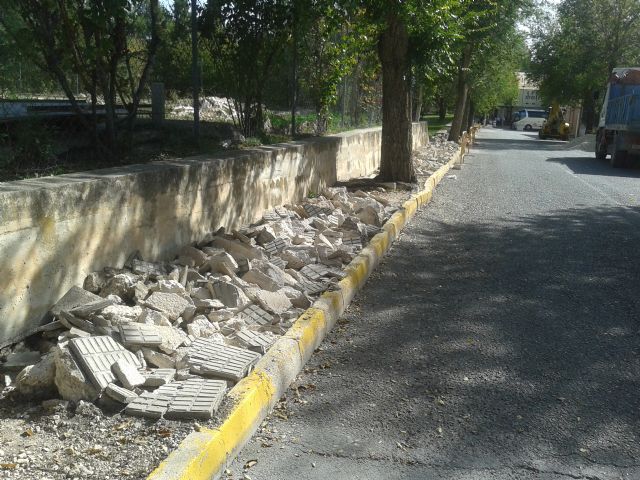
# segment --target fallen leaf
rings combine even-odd
[[[30,428],[26,430],[21,434],[21,436],[26,437],[32,437],[34,434],[33,430]]]
[[[249,469],[256,465],[259,462],[255,459],[245,462],[244,469]]]
[[[5,469],[15,469],[17,468],[17,464],[15,463],[0,463],[0,468]]]

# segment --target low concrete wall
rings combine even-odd
[[[81,284],[88,273],[105,267],[122,265],[131,252],[139,250],[145,259],[169,258],[182,246],[202,239],[209,232],[221,226],[232,228],[258,220],[264,210],[287,203],[297,202],[310,192],[318,192],[337,181],[371,174],[379,167],[380,129],[374,128],[286,144],[267,146],[252,150],[194,157],[177,161],[167,161],[0,184],[0,346],[9,343],[40,324],[48,309],[74,284]],[[428,141],[427,125],[421,122],[413,125],[414,147]]]

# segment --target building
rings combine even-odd
[[[518,98],[514,106],[514,110],[526,108],[538,109],[543,107],[541,98],[539,92],[539,88],[537,84],[529,80],[524,72],[515,72],[518,80],[518,87],[519,89]]]

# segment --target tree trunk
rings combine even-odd
[[[469,113],[467,119],[466,126],[466,130],[469,131],[473,125],[474,123],[475,110],[475,106],[473,101],[469,101]]]
[[[447,112],[447,108],[446,99],[444,95],[442,95],[438,97],[438,116],[440,121],[444,121],[446,117]]]
[[[412,141],[410,91],[408,80],[408,34],[406,26],[396,13],[390,13],[387,18],[387,25],[378,42],[378,52],[382,67],[383,86],[382,113],[381,165],[379,178],[383,181],[396,181],[411,182],[415,181],[415,174],[412,161]]]
[[[413,110],[414,108],[413,115],[413,119],[416,123],[420,121],[423,103],[423,88],[422,84],[417,84],[416,87],[415,92]]]
[[[197,0],[191,0],[191,39],[192,67],[193,106],[194,116],[193,132],[196,143],[199,143],[200,131],[200,107],[199,103],[200,89],[199,64],[198,39],[197,24]]]
[[[298,98],[298,36],[297,31],[298,27],[297,22],[297,10],[296,8],[297,4],[294,0],[293,17],[294,15],[292,28],[293,32],[292,47],[292,64],[291,107],[291,135],[293,138],[296,134],[296,113]]]
[[[449,141],[458,141],[462,132],[465,109],[468,93],[468,84],[467,82],[469,66],[471,62],[471,55],[472,51],[470,43],[464,48],[461,60],[458,69],[457,95],[454,116],[449,136]]]

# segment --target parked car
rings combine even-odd
[[[524,109],[519,111],[514,115],[514,119],[512,124],[512,128],[518,130],[530,131],[536,129],[540,129],[547,117],[547,112],[543,110],[536,110]]]

